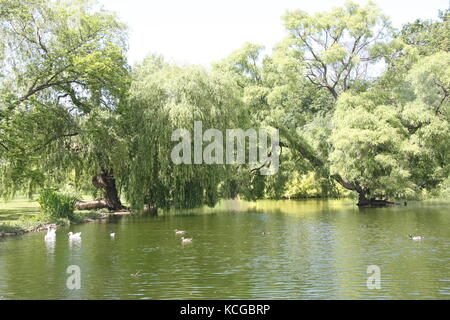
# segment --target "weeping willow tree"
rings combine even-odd
[[[212,127],[223,132],[227,129],[243,127],[246,121],[246,113],[233,82],[228,79],[226,74],[210,73],[199,67],[193,66],[183,67],[167,64],[160,57],[151,56],[134,69],[129,106],[124,116],[129,138],[128,152],[130,159],[128,163],[127,176],[124,180],[124,193],[133,208],[142,210],[145,205],[161,208],[190,208],[206,204],[213,207],[220,195],[220,189],[227,177],[235,168],[224,164],[174,164],[171,158],[172,149],[180,142],[172,141],[172,134],[175,130],[184,129],[191,133],[191,141],[194,140],[193,131],[194,121],[202,121],[203,132]],[[203,148],[212,142],[202,138]],[[194,156],[193,143],[189,146]]]
[[[104,190],[106,207],[121,208],[114,176],[115,163],[121,163],[120,138],[114,133],[122,103],[127,95],[129,80],[129,69],[126,62],[126,29],[115,16],[98,8],[92,1],[0,0],[0,193],[4,196],[11,196],[14,192],[28,189],[30,193],[39,188],[58,185],[68,181],[74,181],[83,185],[82,180],[87,177],[95,186]]]

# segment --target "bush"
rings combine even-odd
[[[41,209],[44,215],[51,220],[65,219],[74,220],[74,215],[75,203],[79,198],[76,194],[69,192],[58,192],[54,190],[48,189],[43,191],[40,195],[38,199]]]

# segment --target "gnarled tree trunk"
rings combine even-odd
[[[307,159],[314,168],[322,168],[326,166],[325,162],[316,155],[313,150],[306,142],[299,139],[291,132],[296,132],[290,128],[279,127],[280,133],[288,141],[288,145],[280,141],[280,147],[287,147],[296,150],[303,158]],[[398,203],[390,202],[386,200],[377,200],[374,198],[368,198],[369,190],[360,186],[357,182],[347,181],[342,178],[339,174],[336,174],[331,177],[347,190],[357,192],[359,196],[359,200],[357,204],[360,208],[368,207],[384,207],[388,206],[403,205]],[[275,123],[273,127],[277,127]]]
[[[365,208],[384,207],[390,206],[401,205],[400,204],[392,202],[385,200],[377,200],[373,198],[368,199],[364,193],[359,193],[359,200],[357,204],[359,208]]]
[[[390,206],[401,205],[401,204],[384,200],[378,200],[374,198],[368,198],[369,190],[363,188],[357,183],[349,183],[343,179],[338,175],[334,176],[335,180],[339,183],[345,188],[349,190],[357,192],[359,196],[357,206],[361,208],[367,208],[386,207]]]
[[[110,173],[103,171],[102,173],[97,175],[93,177],[92,182],[96,187],[104,190],[105,194],[105,198],[108,208],[114,210],[118,210],[123,209],[123,205],[121,203],[118,193],[116,185],[115,179],[112,173]]]
[[[94,200],[96,201],[82,202],[77,202],[75,207],[79,210],[89,210],[107,208],[115,211],[125,209],[121,202],[119,196],[116,185],[115,179],[111,171],[111,174],[105,170],[103,172],[97,175],[92,178],[92,183],[98,188],[103,190],[105,194],[105,198]]]

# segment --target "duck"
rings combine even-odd
[[[408,237],[412,240],[417,241],[425,239],[423,238],[425,237],[419,236],[413,236],[410,234],[408,234]]]
[[[185,235],[186,233],[186,231],[180,230],[175,229],[175,234],[178,235]]]
[[[56,236],[56,229],[50,227],[49,229],[48,227],[47,233],[44,238],[46,242],[47,241],[50,241],[55,240]]]
[[[110,236],[111,238],[115,238],[115,236],[116,234],[112,232],[111,231]]]
[[[81,240],[81,232],[77,233],[74,234],[73,232],[69,232],[68,234],[69,236],[69,240]]]
[[[193,239],[191,238],[186,238],[182,237],[181,240],[182,244],[185,244],[192,243]]]

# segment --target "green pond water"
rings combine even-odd
[[[32,233],[13,238],[0,239],[0,299],[450,299],[450,203],[440,202],[411,203],[406,207],[359,210],[351,200],[320,200],[290,201],[261,201],[254,203],[235,201],[222,202],[218,208],[189,211],[155,217],[147,216],[134,216],[115,218],[107,222],[99,222],[58,229],[55,242],[44,242],[44,233]],[[68,290],[66,283],[69,276],[67,269],[71,265],[80,267],[80,290]],[[380,289],[369,289],[367,268],[372,265],[380,267]],[[194,239],[192,244],[182,245],[179,236],[175,235],[174,229],[186,230]],[[66,234],[70,231],[83,233],[81,242],[70,243]],[[424,241],[411,241],[408,234],[425,236]],[[114,240],[109,236],[110,231],[116,233]]]

